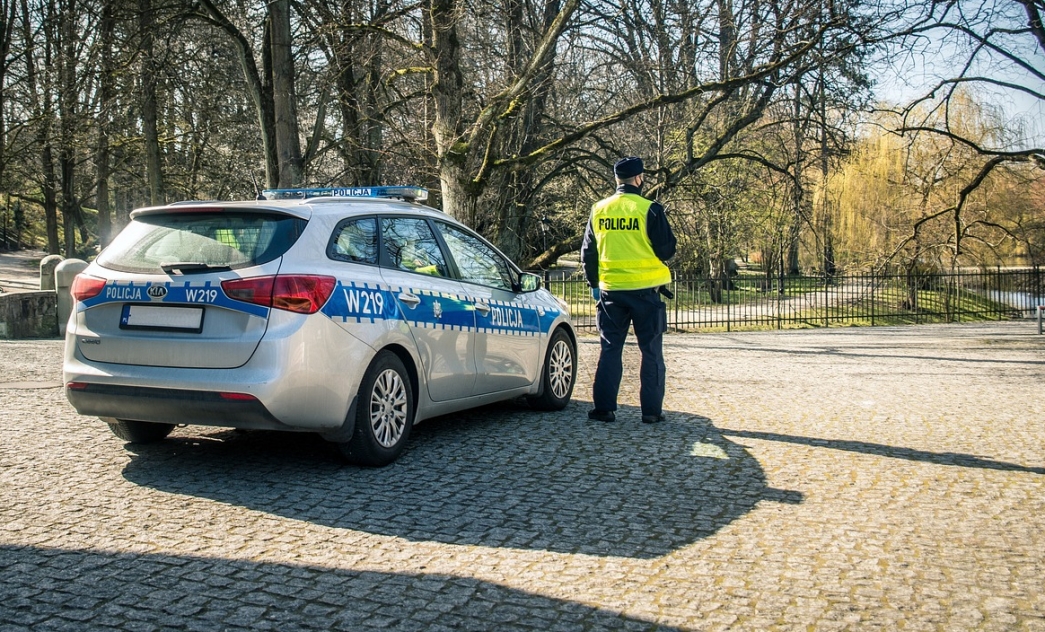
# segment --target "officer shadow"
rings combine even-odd
[[[372,469],[343,465],[330,445],[313,436],[265,432],[238,433],[191,428],[156,445],[136,446],[123,474],[131,482],[171,493],[191,495],[323,525],[398,537],[408,540],[637,558],[657,558],[708,536],[752,510],[761,500],[801,503],[801,493],[768,489],[762,467],[743,447],[726,439],[709,419],[685,412],[665,411],[665,423],[642,425],[638,409],[623,408],[614,423],[588,421],[585,407],[575,402],[559,413],[536,413],[519,401],[429,420],[416,427],[404,454],[390,467]]]

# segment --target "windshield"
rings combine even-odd
[[[266,263],[284,254],[298,238],[306,224],[305,220],[281,215],[246,212],[197,212],[144,216],[132,221],[98,257],[98,263],[107,268],[126,272],[149,273],[175,272],[188,273],[240,268]]]

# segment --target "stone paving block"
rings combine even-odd
[[[186,427],[156,446],[125,446],[99,421],[75,415],[60,387],[61,340],[0,341],[0,630],[481,630],[1045,630],[1045,418],[1045,339],[1027,322],[669,336],[666,423],[651,427],[638,423],[637,348],[629,345],[617,423],[586,420],[598,339],[583,335],[575,400],[564,412],[537,414],[521,401],[484,408],[419,424],[399,462],[378,470],[345,466],[332,446],[313,436]]]

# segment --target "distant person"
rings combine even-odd
[[[626,157],[615,163],[616,193],[594,204],[581,247],[581,258],[593,298],[597,303],[597,326],[600,336],[601,349],[593,387],[593,408],[588,414],[589,419],[606,422],[614,422],[618,394],[623,371],[622,356],[629,326],[633,324],[641,355],[640,380],[640,399],[643,424],[663,421],[663,401],[665,389],[665,367],[662,344],[667,325],[666,309],[658,290],[671,282],[671,272],[665,264],[676,253],[676,239],[660,204],[642,197],[641,190],[644,178],[643,161],[637,157]]]

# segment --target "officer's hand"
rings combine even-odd
[[[592,287],[591,290],[591,294],[594,301],[598,302],[600,299],[601,294],[600,289],[601,288],[596,287]]]

